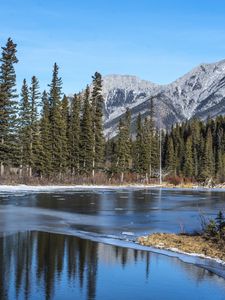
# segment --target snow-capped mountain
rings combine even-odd
[[[135,76],[119,75],[108,75],[103,78],[103,94],[105,101],[105,134],[109,137],[115,135],[117,125],[119,118],[123,115],[127,108],[131,109],[132,122],[133,124],[139,112],[145,116],[149,113],[149,99],[154,96],[155,112],[157,122],[161,122],[161,126],[168,127],[176,122],[180,122],[195,116],[205,120],[209,116],[214,117],[220,114],[225,114],[225,60],[219,62],[210,64],[202,64],[180,78],[168,85],[158,85],[148,81],[142,80]]]

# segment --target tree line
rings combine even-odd
[[[55,63],[53,67],[52,79],[48,91],[40,92],[39,82],[36,76],[32,76],[30,87],[24,78],[20,95],[16,93],[16,76],[14,64],[18,64],[16,44],[9,38],[5,47],[2,47],[2,53],[0,71],[0,136],[1,140],[0,149],[0,174],[3,178],[14,171],[21,177],[30,177],[35,176],[48,178],[53,177],[63,178],[65,174],[73,176],[80,174],[90,174],[94,177],[96,172],[101,170],[104,159],[103,111],[102,82],[101,74],[96,72],[93,77],[91,93],[88,85],[84,93],[75,94],[71,99],[62,94],[62,80],[59,74],[59,66]]]
[[[159,128],[155,124],[154,101],[150,98],[148,117],[137,116],[135,130],[131,129],[131,115],[129,109],[120,120],[115,137],[106,141],[104,135],[104,100],[102,94],[102,76],[97,71],[92,78],[92,84],[83,91],[68,98],[62,91],[62,80],[59,74],[59,68],[57,64],[53,65],[52,79],[47,89],[41,93],[38,78],[33,76],[29,84],[25,78],[22,84],[21,91],[17,95],[15,66],[18,62],[17,55],[17,45],[9,38],[2,50],[0,69],[0,177],[6,179],[13,175],[22,181],[28,178],[37,178],[51,180],[81,182],[86,178],[100,182],[131,181],[139,181],[148,182],[154,178],[159,179],[159,171],[162,167],[164,179],[177,176],[193,180],[204,181],[210,178],[215,178],[223,182],[225,178],[225,118],[221,116],[214,119],[209,119],[205,122],[195,119],[174,126],[167,131]]]
[[[153,99],[150,99],[149,117],[143,119],[139,113],[136,122],[135,137],[131,140],[130,123],[130,114],[128,110],[123,120],[120,120],[118,136],[110,141],[111,147],[111,154],[110,158],[111,164],[111,171],[120,172],[122,179],[124,173],[129,172],[135,174],[136,179],[148,182],[153,178],[159,178],[160,163],[161,161],[162,175],[164,180],[173,182],[190,181],[206,182],[210,180],[220,182],[225,182],[225,116],[219,116],[214,119],[209,118],[205,121],[193,118],[182,123],[176,124],[166,131],[161,128],[161,140],[159,130],[156,126],[154,120],[154,110]]]

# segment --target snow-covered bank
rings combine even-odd
[[[225,260],[222,260],[218,258],[213,258],[213,257],[198,253],[192,252],[194,253],[182,251],[177,248],[169,247],[164,247],[160,244],[152,246],[151,247],[162,250],[174,252],[180,254],[187,255],[192,257],[196,257],[213,261],[224,266],[225,268]]]
[[[71,232],[65,232],[62,230],[52,230],[43,230],[51,233],[64,234],[74,236],[84,239],[90,240],[94,242],[125,248],[135,249],[135,250],[151,252],[157,255],[164,255],[172,258],[177,259],[185,263],[191,264],[201,268],[209,271],[225,279],[225,261],[194,253],[188,253],[180,251],[177,249],[168,249],[160,247],[154,247],[142,245],[136,242],[134,237],[127,235],[123,236],[123,233],[119,236],[113,235],[107,235],[90,232],[81,231]]]
[[[0,192],[45,192],[64,191],[68,191],[91,190],[98,190],[109,189],[113,190],[120,189],[159,189],[168,190],[181,190],[186,191],[190,190],[197,191],[225,191],[225,187],[217,187],[212,188],[199,186],[191,186],[187,187],[183,186],[169,186],[165,184],[160,185],[158,184],[151,185],[139,184],[135,184],[113,185],[23,185],[25,184],[17,185],[0,185]]]
[[[207,270],[225,279],[225,261],[200,254],[196,253],[189,253],[178,250],[180,249],[172,248],[166,248],[160,247],[146,246],[138,244],[139,247],[131,247],[140,250],[148,251],[159,254],[165,255],[167,256],[176,258],[186,263],[195,265],[199,267]]]
[[[75,190],[79,190],[90,189],[88,190],[97,189],[132,189],[153,188],[159,188],[163,186],[159,185],[48,185],[44,186],[40,185],[0,185],[0,192],[4,192],[29,191],[38,191],[36,192],[46,191]]]
[[[215,272],[221,276],[225,277],[225,260],[224,247],[222,243],[216,243],[205,239],[201,236],[195,236],[166,233],[156,233],[146,236],[138,237],[137,241],[140,245],[149,247],[173,253],[178,256],[190,257],[195,260],[198,259],[194,263],[203,267],[207,264],[207,269],[215,273]]]

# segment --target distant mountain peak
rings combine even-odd
[[[149,81],[140,79],[139,77],[131,75],[124,75],[110,74],[112,75],[107,75],[103,77],[103,81],[104,85],[103,86],[106,91],[110,90],[109,89],[117,88],[135,89],[133,90],[139,89],[137,90],[144,89],[148,89],[153,87],[157,85]]]
[[[158,119],[160,117],[164,127],[170,126],[176,122],[180,122],[193,117],[199,117],[205,120],[209,115],[213,117],[220,114],[225,114],[225,59],[218,62],[207,64],[201,64],[193,69],[188,73],[169,84],[163,85],[158,85],[146,80],[142,80],[136,76],[126,75],[121,75],[111,74],[103,77],[103,94],[105,101],[105,131],[106,135],[110,136],[114,135],[119,118],[123,115],[128,107],[131,111],[133,124],[139,112],[144,116],[148,114],[149,102],[149,97],[154,97]]]

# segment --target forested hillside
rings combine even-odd
[[[86,183],[146,182],[158,181],[161,168],[163,180],[180,177],[190,181],[205,181],[212,178],[223,182],[225,178],[225,117],[220,116],[213,120],[209,119],[205,122],[195,119],[184,122],[166,130],[158,128],[155,124],[156,109],[161,109],[153,102],[153,98],[149,99],[149,117],[143,117],[139,114],[136,121],[135,135],[131,134],[131,118],[129,109],[119,122],[114,139],[106,140],[104,136],[104,126],[103,122],[104,100],[102,94],[102,76],[97,71],[92,78],[92,85],[71,98],[63,94],[62,81],[57,63],[53,65],[52,79],[46,91],[40,91],[38,78],[34,75],[30,81],[24,78],[20,93],[16,89],[16,79],[15,66],[18,62],[17,55],[17,45],[9,38],[2,50],[0,69],[0,172],[1,182],[15,182]]]

